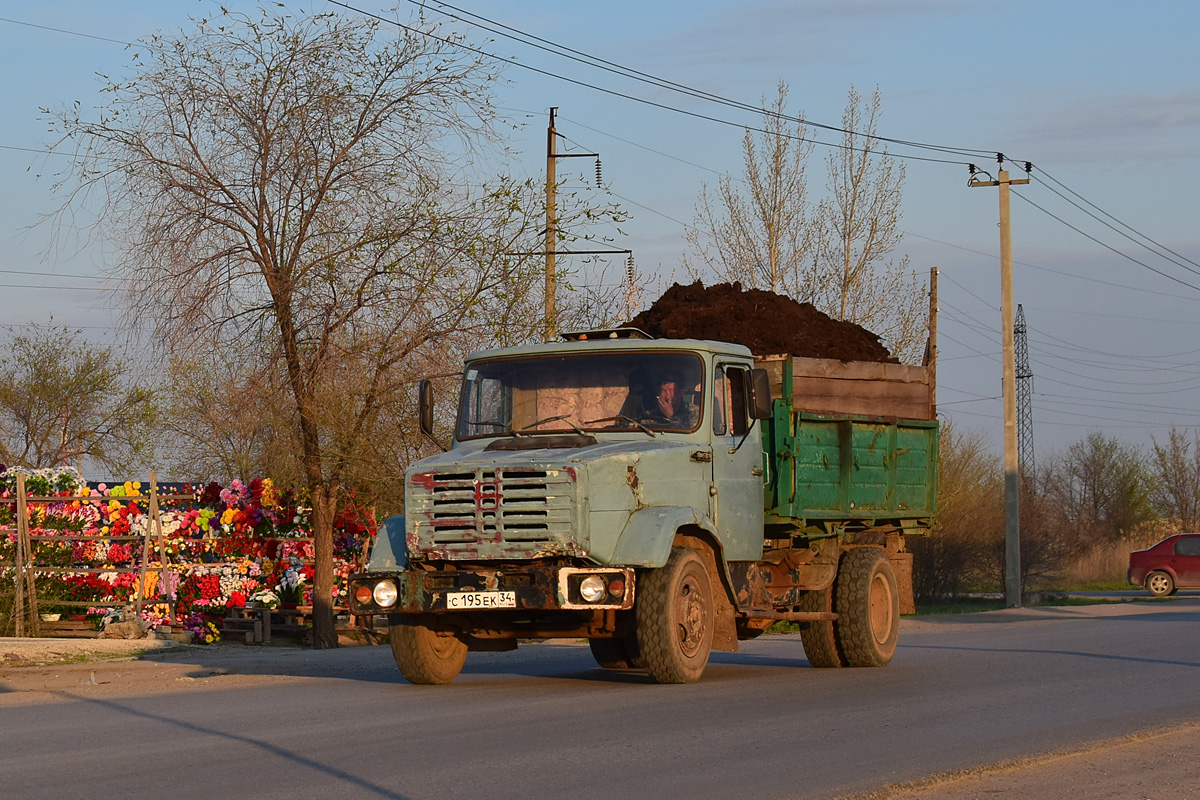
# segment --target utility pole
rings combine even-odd
[[[978,170],[970,164],[971,178],[968,185],[973,188],[991,186],[999,187],[1000,242],[1001,260],[1001,306],[1003,330],[1003,374],[1005,497],[1006,532],[1005,545],[1005,594],[1007,607],[1018,608],[1022,606],[1021,589],[1019,510],[1019,475],[1016,406],[1014,329],[1010,209],[1009,186],[1027,184],[1031,179],[1010,179],[1008,170],[1000,169],[997,180],[978,180],[974,177]],[[997,160],[1001,167],[1005,160],[1003,154],[997,154]],[[1026,163],[1027,176],[1033,165]]]
[[[553,341],[557,335],[556,308],[555,304],[556,286],[555,257],[557,241],[556,198],[556,141],[555,118],[557,107],[551,107],[549,111],[549,123],[547,137],[546,228],[545,245],[545,342]]]
[[[544,253],[545,263],[545,341],[550,342],[557,338],[556,289],[556,272],[555,255],[560,254],[631,254],[629,250],[557,250],[556,161],[561,158],[576,158],[585,157],[597,159],[595,168],[597,187],[601,186],[601,167],[599,153],[570,153],[558,154],[557,149],[557,133],[555,128],[556,106],[549,109],[549,122],[547,134],[546,224]]]
[[[930,409],[931,417],[936,416],[937,400],[936,387],[937,349],[938,278],[939,272],[938,267],[931,267],[930,272],[929,315],[928,334],[925,351],[922,363],[928,371],[930,390]]]

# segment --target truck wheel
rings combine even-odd
[[[861,547],[846,551],[841,559],[836,586],[836,607],[840,618],[835,626],[841,650],[849,667],[874,667],[883,666],[890,662],[897,644],[900,620],[898,587],[894,572],[886,555],[882,550],[874,547]]]
[[[697,681],[704,671],[710,652],[713,634],[714,607],[709,576],[702,560],[693,549],[675,546],[665,567],[647,572],[640,580],[636,610],[637,640],[647,671],[657,683],[687,683]]]
[[[812,666],[818,668],[837,668],[846,666],[846,662],[839,650],[835,632],[835,624],[833,620],[819,620],[810,622],[800,632],[804,652]],[[799,604],[800,610],[811,612],[831,612],[833,608],[833,585],[822,590],[808,591],[803,595]]]
[[[599,666],[608,669],[636,669],[644,666],[638,650],[636,636],[630,635],[622,637],[589,639],[589,646],[593,656]]]
[[[458,676],[464,664],[468,648],[466,643],[455,634],[435,630],[418,621],[419,617],[402,614],[399,622],[389,626],[391,647],[398,667],[406,679],[414,684],[437,685],[450,683]]]

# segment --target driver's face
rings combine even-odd
[[[676,404],[677,390],[676,384],[672,381],[661,383],[658,394],[658,399],[662,407],[674,410]]]

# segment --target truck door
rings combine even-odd
[[[756,560],[761,558],[763,535],[763,501],[764,495],[761,435],[757,425],[752,428],[748,410],[749,367],[742,364],[718,362],[714,371],[712,425],[713,447],[713,516],[725,549],[726,560]]]

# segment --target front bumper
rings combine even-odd
[[[630,568],[580,567],[530,565],[511,568],[456,568],[435,570],[415,569],[357,574],[350,578],[350,612],[355,615],[454,613],[463,611],[486,612],[491,610],[526,611],[597,610],[626,610],[634,607],[635,573]],[[589,603],[581,589],[585,580],[594,577],[600,578],[589,583],[604,585],[602,595]],[[389,593],[375,591],[378,585],[387,581],[394,582],[396,601],[392,603],[381,602],[376,598]]]

